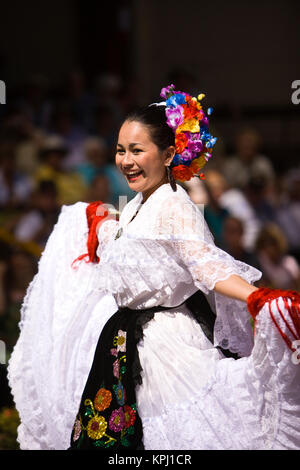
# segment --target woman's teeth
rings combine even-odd
[[[138,171],[138,172],[127,173],[126,175],[129,180],[133,181],[139,177],[142,173],[142,171]]]

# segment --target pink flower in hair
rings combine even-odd
[[[184,112],[183,107],[179,105],[174,108],[166,108],[167,123],[171,128],[176,129],[179,125],[183,123],[184,119]]]
[[[201,152],[203,148],[203,144],[200,135],[200,133],[190,133],[189,137],[188,148],[191,152],[195,152],[197,153]]]
[[[195,154],[191,151],[189,149],[185,149],[181,154],[180,156],[182,161],[190,162],[195,158]]]

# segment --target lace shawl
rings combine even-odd
[[[121,215],[120,223],[123,233],[116,241],[112,237],[99,253],[101,260],[98,268],[101,272],[99,288],[114,295],[119,305],[134,308],[146,308],[159,305],[172,306],[179,304],[200,289],[206,296],[211,306],[217,315],[214,332],[215,344],[243,356],[248,356],[253,346],[253,334],[247,305],[243,302],[228,298],[213,291],[216,282],[226,279],[233,274],[238,275],[250,283],[252,283],[262,277],[260,271],[242,262],[238,261],[215,245],[200,208],[193,203],[184,189],[178,185],[177,192],[173,192],[168,184],[163,184],[145,202],[134,219],[130,222],[131,218],[139,207],[142,199],[141,193],[128,203]]]

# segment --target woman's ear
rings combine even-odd
[[[168,166],[170,165],[176,153],[176,151],[175,146],[169,146],[167,150],[166,148],[165,155],[165,165]]]

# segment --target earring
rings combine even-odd
[[[167,175],[169,183],[173,191],[176,192],[177,190],[177,186],[171,170],[169,164],[166,168],[167,170]]]

